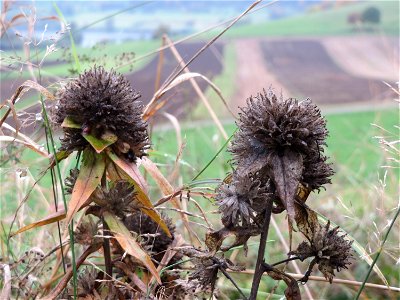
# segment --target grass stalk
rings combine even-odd
[[[398,216],[399,216],[400,212],[400,206],[399,206],[393,219],[390,224],[389,228],[388,228],[380,247],[371,265],[370,266],[366,275],[355,298],[357,300],[360,296],[373,269],[379,258],[385,244]]]

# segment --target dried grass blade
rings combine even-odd
[[[30,149],[34,151],[40,155],[44,157],[49,158],[50,157],[49,153],[44,150],[43,147],[40,146],[34,143],[32,143],[25,141],[20,140],[10,136],[0,136],[0,142],[14,142],[19,143],[24,145]]]
[[[10,99],[9,101],[14,105],[18,99],[24,95],[25,93],[31,89],[34,89],[41,93],[45,98],[50,100],[54,100],[55,98],[48,90],[41,85],[36,82],[29,80],[28,80],[18,87],[16,91]],[[0,128],[2,125],[8,117],[9,113],[11,112],[11,108],[9,108],[0,121]]]
[[[14,233],[13,233],[10,235],[11,237],[36,227],[40,227],[46,225],[59,221],[65,218],[66,216],[65,210],[63,209],[51,215],[50,215],[43,219],[39,221],[32,223],[21,228],[17,231]]]

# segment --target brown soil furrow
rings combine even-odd
[[[271,87],[278,93],[282,93],[284,97],[289,95],[284,85],[279,81],[265,64],[263,54],[260,47],[258,39],[240,39],[235,41],[234,40],[237,60],[237,68],[236,81],[237,89],[232,107],[237,113],[238,107],[242,107],[246,105],[246,99],[252,95],[254,96],[263,89],[267,89]]]
[[[285,39],[285,40],[261,41],[261,47],[263,52],[266,65],[270,68],[280,81],[284,81],[287,88],[291,93],[291,96],[301,98],[310,97],[315,103],[322,104],[339,104],[373,100],[380,101],[393,97],[393,93],[389,89],[381,80],[371,79],[363,77],[351,75],[336,64],[319,41],[310,39],[296,40]]]

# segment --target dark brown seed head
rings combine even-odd
[[[88,246],[101,242],[100,238],[96,236],[98,232],[98,222],[93,221],[89,216],[88,219],[84,221],[76,228],[75,233],[75,242],[82,245]]]
[[[140,157],[145,154],[145,150],[149,147],[149,143],[147,131],[147,124],[141,119],[142,107],[138,99],[141,95],[133,89],[127,79],[113,71],[107,71],[102,67],[94,67],[69,82],[57,92],[57,104],[54,111],[54,120],[57,124],[61,124],[67,116],[72,119],[82,127],[79,129],[66,128],[61,149],[66,150],[81,150],[88,144],[81,134],[91,134],[99,138],[106,132],[110,132],[118,137],[118,140],[129,145],[131,155],[135,157]]]
[[[322,226],[314,232],[312,239],[307,242],[305,241],[300,244],[296,250],[291,252],[290,254],[298,256],[302,261],[310,257],[314,257],[313,262],[317,263],[319,269],[331,283],[334,275],[334,271],[339,271],[351,264],[351,260],[353,257],[353,251],[351,246],[353,241],[346,239],[344,235],[339,235],[339,226],[329,230],[330,222],[325,225],[327,226]]]
[[[217,192],[216,200],[219,206],[219,210],[222,215],[222,223],[227,227],[239,225],[246,226],[251,224],[256,214],[262,212],[264,209],[267,201],[272,201],[271,196],[273,195],[268,192],[268,185],[264,185],[262,186],[260,181],[247,175],[245,176],[241,176],[235,172],[230,183],[223,183],[218,187]]]
[[[272,164],[273,160],[277,157],[281,157],[290,152],[300,154],[304,170],[301,181],[305,185],[313,189],[317,189],[326,183],[330,182],[329,178],[333,173],[323,154],[323,147],[328,133],[325,120],[321,115],[320,110],[308,99],[299,103],[296,99],[291,98],[284,100],[281,96],[280,100],[272,91],[264,92],[249,98],[247,107],[243,108],[237,125],[239,129],[235,135],[229,150],[232,154],[238,167],[238,172],[247,173],[255,173]]]
[[[119,217],[122,218],[126,217],[129,214],[135,212],[138,208],[138,203],[136,199],[136,194],[133,185],[126,181],[121,180],[114,183],[114,186],[110,188],[110,190],[104,193],[105,204],[105,208]]]
[[[168,237],[158,224],[152,220],[149,216],[139,211],[130,215],[124,219],[124,223],[129,230],[135,232],[140,235],[148,234],[153,235],[144,239],[144,243],[142,245],[147,248],[154,253],[161,253],[161,257],[163,256],[168,247],[172,242],[173,238]],[[171,219],[165,215],[161,214],[163,220],[167,226],[171,234],[173,235],[175,230],[175,226],[173,224]]]

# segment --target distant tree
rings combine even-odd
[[[361,15],[361,20],[363,23],[380,24],[381,14],[380,10],[375,7],[369,7],[365,9]]]
[[[164,35],[162,34],[167,34],[171,31],[170,30],[169,26],[164,24],[160,24],[155,30],[153,33],[153,39],[159,39]]]

